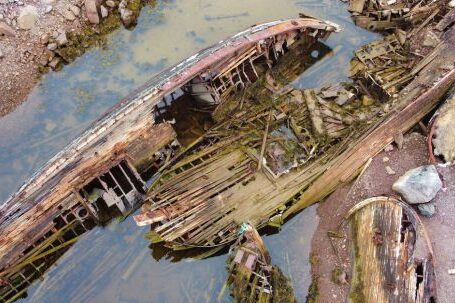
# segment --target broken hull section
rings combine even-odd
[[[200,52],[171,68],[164,71],[113,108],[43,167],[8,200],[1,206],[0,231],[2,235],[0,242],[0,275],[1,279],[0,300],[7,302],[22,296],[31,282],[42,274],[56,260],[49,254],[41,254],[47,249],[61,253],[63,248],[71,245],[79,235],[97,224],[102,224],[114,216],[126,214],[142,202],[146,191],[145,176],[152,175],[173,156],[180,147],[175,130],[163,117],[168,105],[183,95],[205,106],[216,106],[227,96],[256,81],[260,72],[255,69],[256,61],[263,61],[273,65],[294,41],[303,39],[309,43],[325,38],[338,28],[332,24],[312,18],[297,18],[289,20],[277,21],[255,26]],[[53,240],[62,235],[67,239],[58,243]],[[88,227],[74,231],[74,224]]]
[[[347,215],[351,227],[354,256],[353,257],[351,290],[349,297],[351,302],[422,302],[429,303],[436,302],[436,284],[433,266],[433,253],[430,241],[426,234],[424,227],[417,214],[410,206],[398,200],[388,197],[376,197],[359,202]]]

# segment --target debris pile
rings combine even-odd
[[[290,281],[284,276],[279,267],[272,265],[269,253],[257,231],[250,224],[242,224],[242,234],[232,246],[229,254],[228,263],[228,277],[227,282],[230,287],[232,297],[234,298],[234,302],[251,303],[261,302],[262,303],[295,303],[296,301]]]

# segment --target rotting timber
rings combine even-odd
[[[75,242],[80,235],[97,224],[103,224],[116,215],[124,215],[132,210],[144,199],[146,190],[145,180],[147,176],[154,175],[173,158],[180,148],[176,132],[170,123],[163,118],[170,104],[182,99],[193,101],[203,107],[213,107],[257,81],[268,67],[275,65],[292,46],[296,42],[309,49],[338,29],[336,25],[312,18],[296,18],[257,25],[202,51],[157,75],[154,79],[136,91],[113,108],[46,164],[12,196],[0,207],[0,279],[0,302],[10,302],[25,295],[28,286],[45,272],[61,254]]]
[[[454,47],[455,29],[444,20],[452,13],[436,9],[439,13],[419,24],[424,25],[419,33],[413,34],[397,31],[359,49],[352,60],[351,81],[319,89],[296,90],[290,83],[294,78],[292,66],[295,60],[290,59],[291,65],[286,65],[286,56],[292,56],[292,51],[268,70],[253,84],[224,99],[213,112],[216,123],[209,131],[193,144],[168,162],[156,175],[157,179],[149,190],[142,214],[135,216],[138,225],[152,224],[149,238],[154,242],[163,241],[173,249],[185,249],[193,247],[207,247],[214,251],[238,238],[238,229],[246,221],[256,228],[281,225],[286,218],[307,206],[321,200],[341,184],[349,181],[360,172],[365,163],[398,135],[412,127],[436,106],[440,99],[455,81],[455,51]],[[440,42],[434,45],[425,45],[421,36],[430,32],[436,33]],[[439,30],[441,22],[445,24],[443,30]]]
[[[257,231],[250,224],[243,224],[240,237],[231,247],[228,260],[228,276],[227,283],[230,287],[231,293],[235,303],[286,303],[293,303],[297,302],[295,298],[290,280],[284,276],[279,267],[271,264],[271,257],[262,239]]]
[[[433,253],[430,240],[427,235],[423,225],[414,209],[407,204],[394,198],[381,196],[367,199],[356,204],[346,215],[344,223],[350,223],[352,238],[353,259],[352,268],[352,278],[349,299],[352,303],[363,302],[437,302]]]

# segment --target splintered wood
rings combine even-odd
[[[342,183],[348,181],[360,171],[366,161],[391,142],[398,131],[404,132],[414,125],[436,105],[440,98],[455,81],[455,73],[452,69],[455,55],[452,45],[455,33],[452,27],[444,33],[444,41],[423,58],[410,54],[409,45],[402,45],[395,34],[369,44],[356,52],[353,81],[316,89],[298,90],[289,85],[304,68],[304,64],[294,69],[294,51],[300,51],[295,43],[270,70],[266,65],[258,65],[256,70],[264,70],[256,82],[243,90],[226,98],[214,112],[216,124],[190,148],[170,161],[169,167],[162,171],[149,192],[141,214],[134,218],[139,225],[152,224],[153,241],[162,241],[175,249],[194,247],[219,247],[234,240],[242,223],[248,222],[258,229],[266,225],[280,226],[284,219],[305,207],[322,199]]]
[[[232,245],[228,262],[228,276],[227,283],[230,287],[232,297],[234,298],[234,302],[253,303],[277,303],[281,302],[292,303],[296,302],[290,280],[286,278],[279,268],[271,264],[271,257],[260,236],[256,230],[249,224],[244,224],[242,227],[242,233],[236,242]]]
[[[426,236],[423,226],[414,210],[405,204],[395,199],[386,197],[374,197],[361,202],[349,212],[351,225],[354,254],[353,273],[349,298],[352,303],[371,302],[436,302],[435,283],[431,245]]]

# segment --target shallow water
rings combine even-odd
[[[343,3],[336,0],[314,1],[239,0],[221,1],[195,0],[176,0],[172,1],[159,1],[155,8],[145,8],[142,12],[137,26],[133,31],[119,30],[111,34],[105,47],[90,51],[60,72],[46,75],[24,104],[11,114],[0,119],[0,201],[4,201],[16,189],[35,171],[112,105],[159,71],[187,57],[193,53],[251,25],[276,19],[294,17],[301,11],[337,23],[343,28],[342,32],[332,35],[326,43],[334,51],[304,73],[296,83],[300,87],[313,87],[346,79],[348,64],[354,49],[378,37],[353,25]],[[97,228],[82,237],[45,277],[43,281],[35,282],[25,302],[216,302],[225,278],[225,254],[198,262],[187,259],[177,262],[164,258],[156,260],[150,256],[151,252],[143,238],[146,229],[138,229],[130,218],[121,223],[113,223],[105,228]],[[265,240],[271,251],[273,261],[291,276],[300,302],[303,302],[310,281],[308,258],[311,236],[317,222],[314,208],[309,208],[286,224],[280,234],[267,236]],[[227,301],[221,295],[221,302]]]

